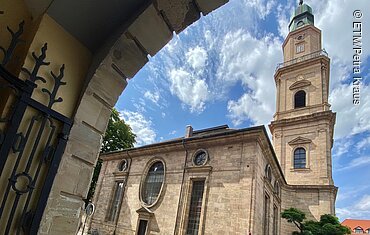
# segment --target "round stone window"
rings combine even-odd
[[[127,169],[128,165],[128,163],[126,159],[125,159],[121,161],[118,166],[118,170],[121,171],[125,171]]]
[[[151,206],[155,204],[161,192],[163,186],[164,180],[165,171],[163,162],[158,160],[151,164],[147,172],[144,180],[142,184],[141,192],[141,196],[142,202],[144,202],[147,206]]]
[[[194,165],[198,166],[202,166],[205,165],[208,160],[208,155],[207,151],[206,151],[202,149],[200,150],[199,150],[194,154],[193,161]]]

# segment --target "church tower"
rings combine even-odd
[[[295,185],[333,185],[332,172],[332,162],[331,151],[333,144],[333,133],[335,121],[335,114],[331,110],[328,102],[330,59],[321,45],[321,31],[314,26],[314,16],[310,7],[301,0],[289,25],[289,33],[282,46],[284,57],[284,62],[278,65],[274,77],[277,91],[276,108],[274,119],[270,125],[275,151],[278,158],[288,184]]]

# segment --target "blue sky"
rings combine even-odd
[[[288,31],[287,27],[292,13],[298,1],[288,0],[231,0],[225,6],[202,18],[177,36],[156,55],[150,59],[148,64],[130,81],[128,86],[121,96],[116,106],[126,121],[137,135],[137,145],[143,145],[181,136],[185,133],[185,126],[191,124],[196,130],[218,125],[227,124],[234,129],[269,123],[275,111],[275,88],[273,77],[276,65],[283,61],[281,46]],[[333,111],[337,113],[333,152],[333,175],[335,183],[339,188],[336,207],[337,216],[342,220],[346,218],[357,218],[370,219],[370,82],[369,74],[370,37],[370,0],[308,0],[304,1],[312,7],[315,17],[315,25],[322,30],[323,37],[322,42],[331,59],[330,95],[329,99]],[[353,11],[357,9],[363,10],[363,37],[361,102],[359,106],[352,105],[352,31]]]

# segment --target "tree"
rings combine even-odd
[[[293,223],[299,229],[302,234],[303,231],[303,225],[302,223],[305,218],[306,218],[304,213],[301,211],[295,208],[291,208],[284,210],[282,213],[282,218],[286,219],[289,223]]]
[[[282,218],[286,218],[289,223],[294,223],[301,232],[293,232],[293,235],[340,235],[351,234],[351,231],[348,227],[342,226],[339,222],[338,218],[332,215],[328,214],[323,215],[320,217],[320,221],[316,221],[312,220],[304,221],[305,217],[305,213],[295,208],[291,208],[283,211]]]
[[[124,122],[119,116],[119,112],[114,108],[113,108],[108,124],[107,129],[104,135],[102,144],[101,149],[101,153],[105,153],[134,147],[135,140],[136,136],[132,131],[129,125]],[[86,204],[90,201],[94,194],[96,185],[102,164],[102,160],[99,158],[95,167],[93,175],[88,194],[86,200]]]
[[[103,139],[101,150],[102,153],[105,153],[134,147],[135,139],[136,135],[132,133],[132,131],[129,125],[125,124],[124,120],[120,119],[119,112],[115,109],[113,109],[109,120],[107,129]]]

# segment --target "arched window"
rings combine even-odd
[[[146,176],[145,180],[144,180],[141,192],[142,201],[148,205],[153,205],[156,201],[161,191],[164,180],[164,166],[163,162],[159,161],[157,161],[152,164],[147,173]]]
[[[295,169],[299,169],[306,168],[306,152],[304,148],[297,148],[294,152],[294,167]]]
[[[276,179],[274,186],[274,191],[277,196],[280,196],[280,186],[278,181]]]
[[[298,108],[305,107],[306,105],[306,95],[305,91],[301,90],[296,93],[295,92],[294,99],[294,108]]]
[[[125,159],[121,161],[118,166],[118,170],[121,171],[125,171],[127,169],[128,163],[126,159]]]
[[[273,181],[272,180],[272,173],[270,165],[267,165],[265,171],[265,175],[269,182]]]

